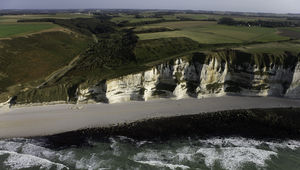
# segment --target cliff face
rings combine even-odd
[[[288,97],[295,98],[300,98],[300,62],[298,62],[298,63],[294,71],[294,72],[293,76],[292,81],[289,88],[286,93],[287,98]]]
[[[135,100],[150,100],[156,98],[174,98],[178,99],[191,97],[200,98],[211,96],[220,96],[228,94],[233,94],[257,96],[276,96],[283,97],[300,98],[300,67],[299,56],[294,56],[290,54],[286,53],[281,56],[275,56],[264,54],[258,56],[231,50],[229,51],[215,52],[207,55],[203,54],[198,54],[191,57],[185,57],[170,61],[156,66],[146,71],[117,78],[101,82],[92,87],[83,89],[79,87],[77,97],[78,102],[92,101],[101,102],[116,103]]]

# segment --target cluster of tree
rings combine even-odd
[[[168,15],[173,15],[173,13],[170,13],[170,14],[166,12],[156,12],[152,15],[146,16],[140,14],[136,14],[135,17],[136,18],[163,18],[163,16]]]
[[[214,18],[200,19],[195,19],[186,17],[178,16],[176,18],[181,21],[218,21]]]
[[[93,17],[96,17],[98,19],[107,21],[112,19],[113,17],[114,16],[105,13],[101,13],[97,12],[92,14],[95,16]]]
[[[175,14],[175,12],[167,11],[165,12],[156,12],[151,16],[149,17],[156,18],[162,18],[167,15],[170,16],[171,14],[171,16]]]
[[[68,13],[66,14],[73,13],[86,13],[93,12],[93,10],[85,9],[2,9],[1,11],[0,9],[0,14],[9,15],[39,15],[44,14],[51,15],[55,15],[59,13],[61,14],[64,13]]]
[[[122,22],[117,25],[119,26],[138,26],[150,24],[162,23],[163,22],[170,21],[172,20],[158,19],[160,20],[145,21],[138,22],[134,23],[131,23],[127,21]],[[174,20],[172,21],[176,21],[178,20]]]
[[[98,42],[93,44],[87,51],[82,54],[82,58],[79,65],[74,69],[81,70],[93,70],[99,68],[107,67],[111,68],[121,66],[121,65],[137,61],[134,53],[134,49],[139,38],[134,34],[132,30],[124,30],[112,35],[108,38],[100,38]]]
[[[287,20],[293,20],[300,21],[300,17],[287,17]]]
[[[228,17],[222,17],[218,22],[218,24],[230,25],[241,26],[253,26],[270,27],[295,27],[300,26],[300,23],[288,21],[267,21],[263,20],[249,21],[237,21],[232,18]]]
[[[170,31],[174,31],[177,29],[173,29],[165,27],[159,27],[155,28],[152,28],[146,29],[135,31],[133,31],[137,34],[143,33],[147,33],[162,32]]]
[[[135,17],[135,18],[139,19],[140,18],[144,18],[146,17],[140,14],[136,14]]]

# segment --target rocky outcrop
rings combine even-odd
[[[11,98],[5,102],[1,103],[0,104],[0,109],[9,109],[14,103],[15,105],[14,100],[14,98]]]
[[[292,81],[288,90],[287,91],[286,95],[284,96],[294,98],[300,98],[300,62],[298,62],[298,63],[294,71],[294,72],[293,76]]]
[[[195,54],[192,56],[180,58],[163,63],[143,72],[132,74],[117,78],[103,81],[92,87],[81,89],[79,86],[78,95],[78,102],[92,101],[99,102],[117,103],[122,102],[136,100],[142,100],[146,101],[156,98],[171,98],[178,99],[191,97],[200,98],[212,96],[220,96],[228,94],[232,94],[258,96],[274,96],[300,98],[300,66],[299,57],[288,53],[282,54],[282,56],[275,56],[266,54],[254,55],[232,50],[216,52],[208,54]]]

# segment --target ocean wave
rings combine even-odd
[[[201,139],[193,138],[154,142],[148,141],[141,141],[121,136],[116,137],[111,137],[107,140],[99,141],[90,139],[91,146],[79,148],[73,147],[57,150],[53,150],[46,147],[48,143],[43,143],[44,141],[29,139],[20,139],[0,140],[0,153],[1,157],[0,168],[7,167],[11,169],[20,169],[30,167],[41,167],[44,169],[87,169],[91,170],[96,169],[116,169],[124,167],[131,169],[142,169],[151,166],[155,169],[182,169],[213,168],[216,166],[220,166],[225,169],[232,170],[240,169],[246,166],[256,167],[258,169],[263,169],[269,166],[269,160],[276,164],[286,154],[280,154],[288,152],[296,155],[299,153],[300,141],[292,140],[281,141],[259,140],[237,137],[218,137],[206,139]]]
[[[5,141],[0,141],[0,150],[2,150],[15,151],[15,152],[19,150],[22,146],[24,144],[17,142],[11,141],[7,141],[3,140]]]
[[[272,158],[271,157],[272,155],[277,156],[276,152],[253,148],[237,147],[229,147],[225,148],[222,148],[218,149],[214,148],[201,148],[196,152],[204,155],[204,157],[206,166],[211,167],[213,167],[216,162],[220,162],[221,166],[226,169],[231,170],[237,170],[242,168],[245,163],[252,163],[259,167],[266,167],[265,161]]]
[[[76,169],[85,169],[90,170],[101,169],[105,170],[103,169],[110,169],[106,166],[108,166],[104,160],[100,160],[95,154],[94,152],[92,155],[91,153],[91,157],[87,158],[82,158],[78,161],[76,161]]]
[[[50,160],[45,159],[30,155],[17,153],[18,152],[8,151],[0,151],[0,155],[9,155],[3,163],[4,165],[9,167],[12,169],[21,169],[35,167],[40,167],[40,169],[50,169],[54,167],[58,170],[66,169],[70,169],[68,167],[62,164],[49,161]]]
[[[259,147],[263,145],[265,145],[269,147],[272,151],[277,151],[278,148],[288,148],[294,150],[300,148],[300,141],[292,140],[278,141],[272,140],[274,141],[258,140],[245,138],[239,137],[219,138],[217,136],[216,138],[204,139],[199,140],[200,143],[205,147],[217,147],[215,146],[222,147],[228,147],[232,146],[239,147]]]
[[[184,170],[185,169],[189,169],[190,167],[183,165],[179,165],[167,163],[165,163],[161,161],[134,161],[142,164],[152,165],[150,166],[162,167],[160,168],[166,167],[171,169],[174,170],[179,168]]]

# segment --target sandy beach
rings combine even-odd
[[[13,108],[0,110],[0,138],[24,137],[50,135],[87,128],[98,127],[105,127],[117,124],[130,123],[135,121],[153,118],[177,116],[180,115],[187,115],[226,110],[261,108],[275,108],[296,107],[300,107],[300,100],[296,100],[283,98],[263,97],[252,97],[226,96],[222,97],[199,99],[186,99],[178,100],[162,99],[145,102],[131,102],[116,104],[83,104],[77,105],[65,104],[38,106]]]

